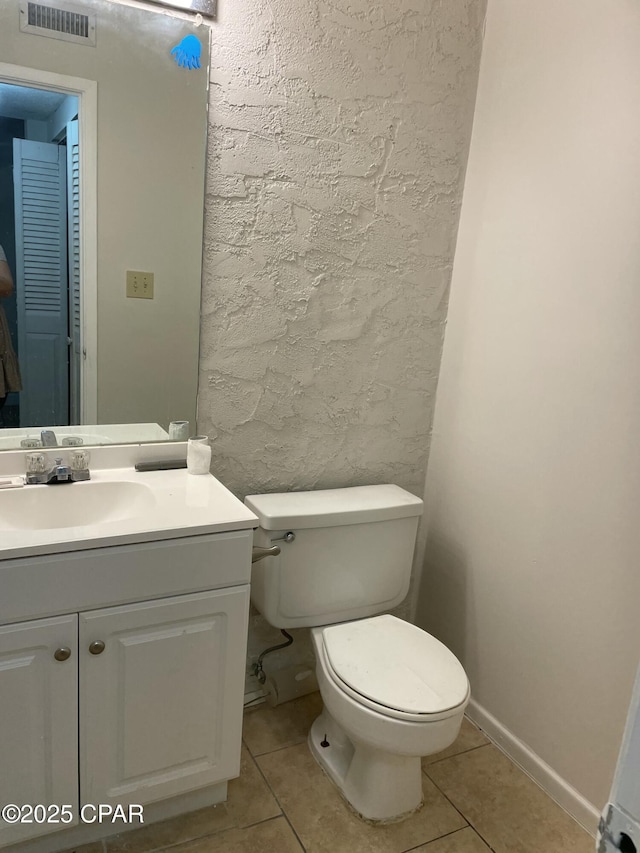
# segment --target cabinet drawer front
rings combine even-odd
[[[0,562],[0,624],[144,600],[249,583],[251,567],[252,530],[103,548]]]
[[[85,802],[121,804],[151,802],[235,777],[239,769],[249,593],[248,585],[80,614],[80,686],[84,699],[80,719],[81,799]]]
[[[17,804],[69,805],[74,816],[72,823],[22,823],[10,825],[0,820],[0,847],[10,846],[20,841],[77,824],[78,802],[77,763],[78,759],[77,736],[78,717],[77,666],[77,615],[68,616],[0,627],[0,804]]]

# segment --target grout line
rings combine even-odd
[[[429,845],[434,844],[448,838],[451,838],[459,833],[464,832],[468,829],[475,831],[471,826],[467,825],[467,826],[454,830],[453,831],[437,837],[428,842],[423,842],[405,850],[401,853],[410,853],[413,851],[428,848]],[[494,853],[493,848],[488,848]]]
[[[434,766],[442,762],[468,753],[491,745],[490,741],[489,743],[479,745],[465,749],[460,751],[440,758],[427,764],[426,767]],[[425,767],[423,767],[423,772],[426,772]]]
[[[229,827],[229,829],[237,829],[243,831],[250,828],[253,828],[262,824],[268,823],[269,821],[277,819],[284,816],[284,812],[281,811],[279,814],[253,822],[254,823],[239,825],[241,826]]]
[[[282,750],[292,748],[290,747],[298,746],[306,742],[306,738],[299,741],[286,744],[267,751],[254,754],[247,745],[247,748],[254,759],[273,754]]]
[[[255,768],[259,775],[263,779],[264,783],[276,802],[276,803],[280,809],[281,814],[284,814],[284,810],[282,806],[261,769],[255,757],[250,754],[250,757]],[[263,821],[257,821],[260,822],[265,822]]]
[[[290,828],[294,836],[297,840],[300,846],[301,850],[305,853],[307,849],[302,842],[299,836],[286,813],[283,809],[283,816]]]
[[[490,845],[488,841],[482,834],[471,820],[463,813],[461,809],[457,807],[444,790],[424,771],[423,771],[429,780],[450,804],[460,815],[478,836],[493,853],[495,853],[494,848]],[[478,747],[479,749],[484,747]]]
[[[279,819],[283,815],[278,815],[265,819],[249,826],[241,827],[235,825],[227,827],[223,829],[192,838],[184,839],[160,848],[155,848],[143,853],[165,853],[165,851],[171,851],[187,845],[199,844],[203,841],[207,841],[215,836],[220,836],[226,832],[237,831],[243,831],[255,826],[263,824]]]
[[[273,789],[258,763],[253,755],[251,756],[257,769],[264,781],[268,789],[274,798],[281,811],[281,816],[285,819],[301,848],[306,853],[306,848],[302,842],[302,841],[285,810],[276,793]]]

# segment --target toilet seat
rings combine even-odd
[[[390,615],[383,615],[366,619],[329,626],[322,630],[322,640],[328,672],[337,687],[362,704],[385,716],[408,721],[428,722],[443,719],[459,713],[461,706],[465,706],[469,697],[469,683],[463,668],[455,656],[438,640],[416,626]]]

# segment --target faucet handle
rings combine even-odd
[[[79,449],[73,451],[71,455],[71,477],[74,481],[90,479],[89,465],[90,457],[90,452],[85,449]]]
[[[27,473],[32,473],[36,474],[45,472],[46,468],[46,456],[42,453],[28,453],[26,456],[26,467]]]
[[[90,460],[90,452],[85,449],[79,449],[73,451],[71,455],[71,466],[72,470],[84,470],[88,469]]]

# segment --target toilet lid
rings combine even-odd
[[[350,688],[373,702],[394,710],[414,714],[439,714],[463,704],[468,697],[469,687],[467,676],[457,658],[439,641],[418,627],[390,615],[384,615],[367,619],[330,626],[323,630],[323,642],[327,658],[335,675]]]

